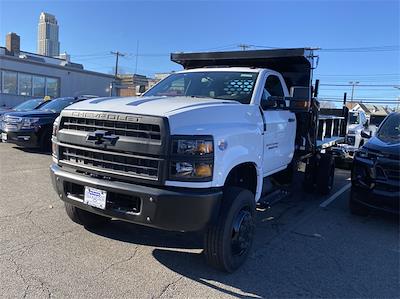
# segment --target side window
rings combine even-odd
[[[266,80],[264,87],[262,96],[261,101],[261,105],[264,106],[262,102],[268,101],[268,97],[271,96],[284,97],[284,93],[280,79],[277,76],[273,75],[269,75]]]
[[[283,89],[280,81],[278,77],[274,75],[270,75],[266,80],[266,82],[264,88],[271,96],[276,96],[283,97],[284,95]]]

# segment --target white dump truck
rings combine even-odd
[[[71,106],[64,110],[54,124],[53,135],[53,161],[51,172],[54,187],[60,199],[64,201],[67,214],[73,221],[86,226],[102,225],[114,218],[170,231],[204,231],[204,252],[207,262],[214,267],[231,273],[244,262],[249,253],[253,241],[256,205],[268,203],[275,193],[291,182],[293,172],[301,166],[305,167],[304,185],[307,190],[326,194],[330,192],[334,178],[334,159],[326,150],[344,140],[347,118],[340,116],[319,116],[319,104],[315,98],[317,89],[312,86],[312,73],[315,56],[311,49],[291,49],[171,54],[172,60],[182,65],[184,70],[172,74],[139,97],[91,99]]]

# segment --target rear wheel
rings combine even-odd
[[[325,195],[329,194],[332,190],[334,181],[335,165],[334,157],[331,155],[326,154],[320,157],[318,168],[317,171],[316,184],[317,190],[320,194]]]
[[[111,218],[106,217],[89,212],[78,208],[68,203],[64,203],[65,205],[65,209],[67,214],[72,221],[76,223],[84,226],[88,228],[94,228],[103,225],[111,220]]]
[[[303,188],[305,191],[310,193],[314,191],[315,189],[315,172],[316,166],[315,159],[311,157],[306,165],[304,176],[303,187]]]
[[[204,251],[208,264],[217,269],[228,272],[232,272],[239,268],[245,261],[250,251],[252,245],[254,233],[254,222],[255,204],[254,195],[248,190],[237,187],[228,187],[224,192],[223,200],[219,216],[215,224],[211,225],[207,230],[205,234],[205,238]]]

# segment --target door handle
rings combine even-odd
[[[288,122],[294,122],[296,120],[294,118],[290,118],[289,117]]]

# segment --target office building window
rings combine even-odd
[[[33,76],[33,96],[41,97],[45,96],[45,77]]]
[[[3,71],[3,87],[2,92],[6,94],[17,94],[17,73],[15,72],[7,71]]]
[[[58,79],[52,78],[46,78],[46,87],[47,95],[52,97],[53,98],[59,97],[58,96]]]
[[[31,96],[32,94],[32,76],[28,74],[19,73],[18,77],[19,95],[27,96]]]

